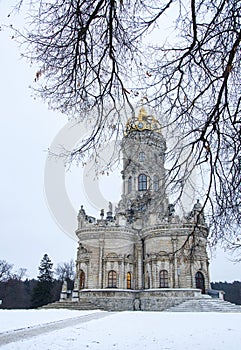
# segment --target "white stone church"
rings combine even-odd
[[[165,188],[165,158],[166,144],[159,122],[142,107],[136,117],[128,120],[121,145],[123,157],[123,168],[122,172],[123,188],[121,199],[114,213],[111,202],[106,213],[101,209],[100,219],[89,216],[81,206],[78,216],[78,226],[76,233],[79,242],[78,247],[76,264],[77,270],[74,289],[72,293],[72,301],[88,301],[103,308],[110,310],[162,310],[177,303],[184,299],[201,297],[210,289],[209,268],[209,262],[206,250],[208,231],[199,201],[191,208],[188,216],[182,218],[176,215],[174,206],[170,203]]]

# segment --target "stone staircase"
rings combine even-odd
[[[184,301],[180,302],[176,305],[163,310],[163,312],[210,312],[237,313],[241,313],[241,306],[230,303],[221,299],[208,297],[204,297],[200,298],[191,298]],[[74,302],[70,300],[65,301],[59,301],[46,305],[40,308],[47,309],[58,309],[81,310],[103,310],[105,309],[87,300],[82,300],[78,302]]]
[[[93,310],[102,309],[90,302],[86,301],[82,302],[64,301],[56,301],[56,302],[42,306],[41,308],[48,309],[60,309],[79,310]]]
[[[192,299],[184,301],[177,305],[164,310],[164,312],[221,312],[225,313],[232,312],[234,313],[241,312],[241,306],[230,303],[221,299],[207,298],[199,298],[197,299]]]

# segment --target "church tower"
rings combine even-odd
[[[137,118],[129,119],[126,126],[125,133],[121,144],[121,148],[123,155],[123,168],[122,172],[123,184],[123,192],[119,207],[119,212],[126,216],[128,224],[132,223],[134,228],[142,228],[160,221],[168,212],[168,203],[165,191],[165,170],[164,165],[165,159],[166,143],[161,131],[161,125],[153,116],[149,115],[143,106],[139,111]]]

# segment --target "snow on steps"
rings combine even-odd
[[[84,301],[86,302],[78,302],[66,301],[62,301],[60,302],[58,301],[53,303],[45,305],[42,307],[40,308],[49,309],[61,309],[80,310],[93,310],[102,309],[90,302]]]
[[[184,301],[181,303],[177,305],[164,310],[164,312],[225,312],[223,313],[231,312],[235,313],[237,312],[241,312],[241,306],[233,304],[229,302],[219,299],[210,298],[210,299],[206,298],[203,298],[199,299],[192,299]]]

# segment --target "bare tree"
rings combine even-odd
[[[4,260],[0,260],[0,281],[7,281],[11,276],[11,272],[13,267],[14,266],[8,263]]]
[[[241,243],[240,236],[238,236],[235,234],[230,234],[229,236],[225,237],[225,246],[231,254],[232,255],[232,259],[229,259],[232,261],[238,263],[236,262],[241,262],[240,252],[241,250]]]
[[[14,279],[19,280],[19,281],[23,280],[23,278],[27,276],[27,269],[25,268],[19,268],[16,272],[12,274],[11,278]]]
[[[74,280],[75,274],[75,265],[73,260],[71,259],[69,262],[59,263],[56,268],[55,270],[55,274],[58,280],[64,281],[68,279],[70,280]]]
[[[167,152],[169,166],[166,183],[170,190],[175,196],[174,203],[181,200],[185,185],[190,179],[194,171],[200,176],[200,188],[203,204],[209,211],[209,221],[212,228],[211,240],[214,244],[220,239],[240,235],[240,67],[241,58],[240,43],[241,2],[237,0],[166,0],[161,2],[156,0],[146,2],[139,0],[116,1],[112,0],[59,0],[45,1],[32,1],[29,17],[30,21],[29,31],[19,35],[24,46],[23,55],[40,67],[36,73],[34,89],[50,106],[80,120],[86,120],[92,128],[92,134],[77,147],[70,157],[81,157],[89,150],[96,151],[102,142],[116,136],[123,128],[121,116],[128,106],[133,114],[136,96],[145,97],[146,101],[160,114],[163,128],[173,135],[174,144]],[[159,40],[160,36],[166,37],[162,24],[166,20],[166,26],[174,27],[171,36],[164,42]],[[157,33],[158,40],[154,38]]]

